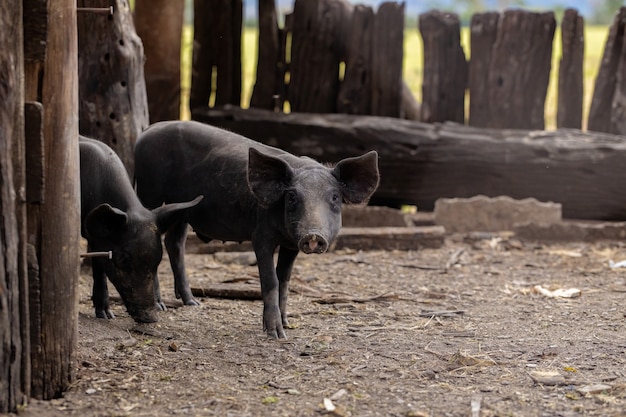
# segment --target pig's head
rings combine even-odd
[[[201,196],[190,202],[164,205],[151,211],[146,209],[125,212],[106,203],[98,206],[89,213],[85,221],[85,227],[90,250],[95,251],[112,251],[112,259],[101,258],[94,260],[100,264],[120,295],[129,313],[136,322],[157,322],[155,302],[154,282],[158,266],[162,258],[162,247],[160,235],[182,216],[185,210],[198,204],[202,198]]]
[[[248,182],[250,190],[262,207],[282,207],[284,219],[280,224],[285,226],[283,232],[303,253],[321,253],[326,252],[341,228],[341,212],[342,202],[350,204],[358,204],[366,202],[375,191],[379,183],[378,156],[376,152],[372,151],[361,156],[342,160],[333,167],[328,167],[313,161],[294,167],[281,158],[267,155],[251,147],[249,151],[248,170]]]

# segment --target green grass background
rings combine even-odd
[[[584,72],[583,130],[585,127],[595,81],[601,60],[609,28],[605,26],[586,26],[584,35],[585,39]],[[422,41],[417,28],[409,28],[405,30],[403,76],[418,101],[421,101],[421,92],[423,57]],[[241,106],[245,108],[248,106],[255,78],[257,54],[258,33],[256,29],[250,28],[244,28],[243,32],[242,53],[242,95]],[[554,129],[556,125],[556,111],[559,61],[561,56],[561,40],[560,31],[557,27],[553,47],[553,62],[545,109],[546,129]],[[182,43],[182,63],[181,80],[183,93],[181,99],[181,117],[189,120],[189,112],[187,104],[190,82],[193,30],[192,26],[185,26]],[[466,26],[461,32],[461,40],[467,59],[470,54],[469,46],[470,32]]]

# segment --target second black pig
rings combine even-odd
[[[185,210],[197,204],[202,197],[187,203],[165,205],[151,210],[146,209],[140,202],[133,188],[124,165],[112,149],[105,144],[96,140],[81,137],[79,143],[80,153],[81,203],[81,235],[87,239],[89,251],[111,252],[112,257],[92,257],[93,285],[93,293],[92,298],[96,316],[100,318],[115,318],[109,307],[109,297],[106,278],[108,276],[120,295],[130,315],[138,322],[157,322],[155,305],[161,307],[159,290],[155,288],[155,279],[157,268],[162,258],[161,234],[173,223],[181,218]]]
[[[340,231],[342,203],[364,203],[373,194],[379,184],[378,155],[374,150],[358,157],[344,159],[331,168],[306,157],[298,157],[276,148],[264,145],[228,131],[195,122],[172,121],[156,123],[141,134],[135,146],[135,173],[138,196],[147,207],[157,207],[163,203],[186,200],[200,194],[206,196],[201,203],[189,210],[185,219],[172,225],[164,237],[175,280],[176,295],[186,304],[196,304],[190,291],[184,264],[184,249],[188,223],[202,240],[240,241],[251,240],[257,258],[263,301],[263,328],[271,338],[286,338],[284,328],[288,323],[286,310],[289,280],[294,262],[299,252],[324,253]],[[274,265],[273,255],[279,247],[278,263]]]

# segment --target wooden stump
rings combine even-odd
[[[192,81],[190,95],[190,107],[232,104],[239,106],[241,101],[241,56],[242,0],[194,0],[194,38],[192,76]],[[210,103],[212,94],[214,102]]]
[[[371,114],[381,116],[400,117],[402,108],[402,76],[404,21],[404,3],[384,2],[380,6],[375,16],[372,34],[372,105]]]
[[[491,119],[487,126],[495,128],[543,129],[545,125],[544,117],[545,103],[551,65],[553,40],[556,23],[553,12],[537,13],[520,10],[506,10],[500,20],[489,73],[488,86]]]
[[[465,121],[464,111],[465,90],[468,83],[468,68],[464,53],[460,43],[460,22],[457,15],[435,10],[419,15],[419,29],[424,43],[424,72],[422,94],[421,121],[428,122],[453,121],[461,123]]]
[[[120,157],[132,179],[134,168],[133,149],[138,134],[149,125],[149,114],[144,75],[144,52],[142,42],[135,32],[131,10],[126,0],[113,0],[113,16],[101,13],[80,12],[78,16],[79,66],[79,84],[80,97],[79,106],[80,134],[100,140],[110,146]],[[111,0],[78,0],[78,7],[95,7],[106,8],[111,6]]]
[[[564,14],[561,27],[562,43],[562,56],[559,67],[558,93],[557,128],[573,128],[580,129],[582,125],[583,97],[583,75],[584,53],[584,20],[575,9],[567,9]]]
[[[180,72],[181,40],[183,22],[184,0],[136,0],[134,16],[137,32],[143,43],[145,58],[145,64],[144,69],[150,122],[153,123],[164,120],[176,120],[180,118],[181,70]]]
[[[469,64],[469,78],[468,85],[470,94],[469,111],[469,125],[477,127],[487,127],[491,118],[490,111],[490,105],[488,93],[488,86],[489,70],[493,56],[493,46],[496,40],[498,25],[500,14],[497,12],[476,13],[472,17],[470,28],[471,37],[470,41],[471,57]]]
[[[626,28],[626,7],[621,7],[616,14],[609,31],[600,68],[596,80],[588,120],[588,130],[621,134],[626,133],[626,117],[624,113],[626,109],[626,80],[623,73],[626,69],[626,55],[624,39],[624,32]]]

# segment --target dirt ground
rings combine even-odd
[[[286,341],[268,340],[261,329],[262,302],[200,297],[201,307],[169,308],[155,325],[136,326],[120,303],[114,305],[116,320],[95,319],[90,300],[91,276],[84,270],[81,287],[76,381],[63,398],[47,402],[32,401],[20,414],[26,416],[311,416],[626,416],[626,269],[609,267],[609,260],[626,260],[626,246],[618,242],[548,245],[518,241],[512,238],[449,236],[443,248],[404,252],[342,251],[321,255],[301,255],[296,262],[289,303],[291,325]],[[227,281],[248,282],[254,289],[259,287],[256,267],[248,264],[252,254],[227,255],[187,255],[187,266],[193,287],[206,287]],[[174,298],[169,262],[160,264],[164,298]],[[547,290],[578,289],[571,298],[553,298],[540,292],[539,286]]]

